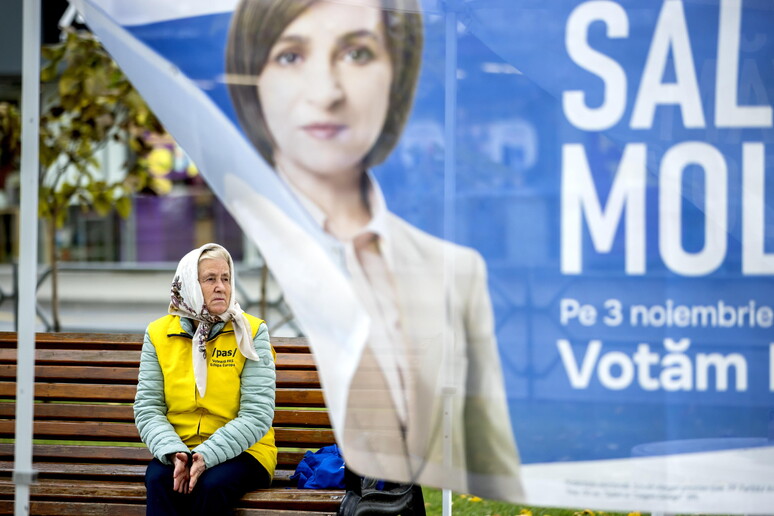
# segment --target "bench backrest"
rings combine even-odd
[[[142,444],[133,421],[132,404],[135,394],[142,338],[142,334],[40,333],[36,337],[34,432],[36,461],[55,462],[71,461],[112,464],[145,464],[151,456]],[[314,449],[335,442],[313,358],[304,338],[271,338],[277,354],[277,385],[275,418],[274,423],[277,445],[280,450],[278,469],[293,470],[307,449]],[[16,387],[17,335],[12,332],[0,332],[0,439],[13,439]],[[7,442],[0,445],[0,462],[13,461],[13,445]],[[126,475],[132,476],[137,468],[129,468]],[[68,446],[73,444],[83,444],[88,446]]]

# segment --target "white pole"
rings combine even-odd
[[[35,300],[37,265],[39,154],[39,121],[41,10],[41,0],[24,0],[23,12],[22,79],[22,126],[20,246],[18,284],[18,324],[15,437],[15,459],[13,477],[15,485],[15,516],[24,516],[29,514],[30,485],[35,481],[35,473],[32,469],[32,434],[35,348]]]
[[[444,197],[444,237],[450,240],[454,240],[454,232],[456,227],[454,202],[456,189],[456,124],[457,80],[457,16],[453,5],[447,4],[445,35],[446,40],[445,65],[445,109],[444,113],[445,121]],[[452,397],[453,391],[447,391],[449,384],[447,380],[444,391],[444,426],[443,430],[444,448],[444,462],[450,465],[451,461],[453,432],[452,417]],[[442,489],[442,516],[452,516],[452,493],[450,489]],[[447,332],[447,346],[454,346],[454,336]],[[447,277],[445,281],[453,281],[453,278]],[[449,293],[454,290],[448,289]]]

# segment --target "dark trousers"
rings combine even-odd
[[[271,477],[264,467],[253,457],[246,452],[230,460],[205,470],[199,478],[194,490],[187,495],[173,491],[173,467],[162,464],[159,460],[154,458],[147,467],[145,481],[147,492],[147,516],[201,515],[204,516],[231,515],[235,506],[244,494],[249,491],[270,486]]]

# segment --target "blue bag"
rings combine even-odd
[[[330,488],[343,489],[345,485],[344,476],[345,468],[343,458],[336,444],[322,447],[316,452],[307,451],[290,479],[297,481],[298,488],[313,489],[323,489]]]

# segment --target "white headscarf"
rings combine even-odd
[[[186,254],[179,262],[171,288],[171,299],[168,314],[195,319],[199,323],[192,340],[192,352],[194,376],[199,394],[203,398],[206,392],[207,376],[206,342],[212,325],[220,321],[227,322],[231,319],[239,351],[248,359],[259,361],[260,357],[256,353],[253,345],[251,327],[235,298],[233,261],[227,250],[218,244],[208,243]],[[199,282],[198,271],[199,258],[204,251],[220,248],[227,255],[230,274],[231,294],[228,308],[224,313],[217,315],[210,314],[205,305],[202,290]]]

